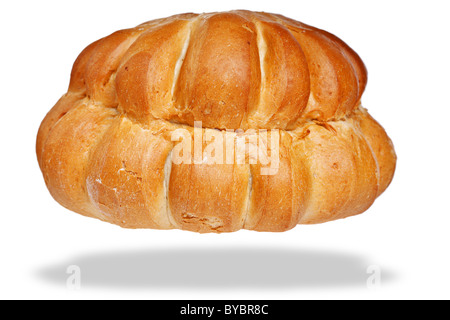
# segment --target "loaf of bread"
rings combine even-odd
[[[77,213],[129,228],[179,229],[197,232],[230,232],[242,229],[277,232],[289,230],[299,224],[320,223],[356,215],[366,211],[391,182],[396,164],[396,155],[391,141],[383,129],[360,104],[367,80],[367,71],[360,57],[344,42],[332,34],[280,15],[239,10],[235,11],[198,14],[183,14],[144,23],[134,28],[118,31],[89,45],[75,60],[68,90],[44,118],[39,129],[36,146],[39,165],[50,193],[62,206]]]

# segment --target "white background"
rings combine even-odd
[[[450,109],[450,42],[449,1],[437,1],[238,1],[84,1],[2,1],[0,6],[1,42],[1,101],[1,151],[0,287],[0,299],[341,299],[448,299],[450,280],[449,234],[450,224],[450,176],[449,129]],[[69,212],[54,201],[46,189],[35,156],[35,138],[41,120],[67,88],[72,65],[79,52],[90,43],[119,29],[135,26],[145,21],[178,13],[246,9],[279,13],[334,33],[350,45],[363,59],[369,71],[369,81],[362,103],[383,126],[393,140],[398,156],[397,170],[392,184],[366,213],[351,218],[319,225],[301,226],[284,233],[262,233],[243,231],[230,234],[199,234],[182,231],[128,230]],[[73,264],[81,269],[81,284],[79,291],[67,286],[67,270]],[[369,287],[372,267],[382,272],[379,285]]]

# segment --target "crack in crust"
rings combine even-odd
[[[243,228],[261,231],[286,231],[301,223],[319,223],[346,217],[365,211],[390,183],[395,170],[396,156],[392,143],[382,127],[361,107],[360,100],[367,82],[367,72],[359,56],[341,40],[329,33],[279,15],[238,10],[224,13],[184,14],[148,22],[131,29],[120,30],[88,46],[75,61],[68,91],[44,118],[38,133],[36,148],[39,163],[51,195],[65,207],[78,213],[130,228],[182,229],[199,232],[230,232]],[[280,129],[280,166],[277,174],[268,177],[260,174],[261,164],[188,165],[170,163],[174,143],[171,139],[172,132],[181,127],[193,132],[195,121],[202,121],[202,131],[236,129]]]

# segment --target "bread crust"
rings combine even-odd
[[[75,212],[128,228],[179,229],[197,232],[232,232],[242,229],[276,232],[292,229],[298,224],[322,223],[355,215],[366,211],[391,182],[395,171],[396,155],[392,142],[381,125],[370,116],[360,103],[367,81],[367,71],[360,57],[344,42],[332,34],[280,15],[239,10],[235,11],[198,14],[184,14],[147,22],[134,28],[118,31],[89,45],[74,62],[68,90],[44,118],[39,129],[36,145],[37,159],[50,193],[61,205]],[[232,141],[246,138],[240,131],[255,132],[275,129],[279,135],[264,141],[269,154],[278,154],[275,174],[263,174],[264,163],[252,161],[248,148],[244,153],[245,161],[238,161],[238,155],[232,156],[232,163],[210,163],[205,158],[189,163],[172,162],[176,144],[172,135],[181,128],[193,136],[199,131],[203,137],[230,134]],[[196,159],[195,146],[188,151],[190,159]],[[202,127],[194,129],[196,121],[201,121]],[[203,139],[201,145],[208,149]]]

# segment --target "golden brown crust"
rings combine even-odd
[[[371,149],[377,161],[379,168],[379,183],[378,196],[385,191],[391,182],[395,171],[397,158],[392,141],[386,133],[382,126],[370,116],[366,109],[360,108],[355,113],[355,117],[359,123],[360,129]]]
[[[107,109],[89,104],[87,100],[83,99],[54,124],[39,154],[40,158],[41,166],[45,181],[53,197],[62,205],[72,210],[88,216],[99,217],[98,213],[92,210],[93,205],[89,200],[85,184],[86,172],[90,163],[89,155],[93,150],[97,141],[102,137],[105,132],[112,123],[113,119],[117,112],[112,109]]]
[[[346,217],[364,212],[391,182],[395,170],[396,156],[392,143],[384,130],[359,104],[367,82],[367,72],[360,57],[341,40],[332,34],[279,15],[240,10],[220,13],[184,14],[147,22],[134,28],[118,31],[89,45],[75,61],[68,91],[49,112],[42,122],[37,138],[36,147],[38,161],[51,194],[63,206],[78,213],[130,228],[180,229],[198,232],[232,232],[243,228],[260,231],[286,231],[298,224],[320,223]],[[245,162],[234,154],[232,163],[220,164],[197,158],[193,147],[190,156],[198,161],[189,164],[172,162],[175,144],[173,133],[180,128],[207,136],[231,134],[233,142],[253,136],[225,130],[276,129],[279,135],[264,141],[270,154],[278,153],[278,167],[274,174],[262,174],[262,162],[251,162],[248,150],[244,152]],[[203,129],[194,128],[194,121],[201,121]]]

